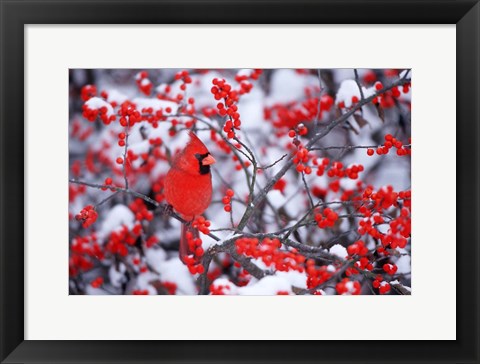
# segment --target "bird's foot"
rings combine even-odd
[[[164,204],[160,209],[161,213],[164,215],[169,215],[169,216],[173,214],[173,206],[169,204]]]

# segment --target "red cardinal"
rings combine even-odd
[[[182,217],[185,221],[192,221],[196,215],[200,215],[205,211],[211,202],[212,190],[210,167],[215,161],[202,141],[192,132],[189,132],[190,140],[184,149],[175,157],[170,170],[167,174],[164,184],[165,197],[167,201]],[[198,237],[198,231],[183,223],[180,242],[179,255],[183,263],[185,263],[185,257],[193,253],[189,248],[186,236],[187,231],[193,232],[194,237]]]

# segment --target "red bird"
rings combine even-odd
[[[175,157],[171,167],[165,179],[164,186],[165,197],[167,201],[181,216],[185,221],[192,221],[197,215],[201,215],[207,208],[211,202],[212,192],[212,183],[211,179],[210,166],[216,162],[200,139],[193,132],[189,132],[190,140],[183,150]],[[179,255],[183,263],[185,263],[185,257],[193,253],[189,248],[186,236],[187,231],[193,232],[194,237],[198,237],[198,231],[187,224],[183,224],[180,242]]]

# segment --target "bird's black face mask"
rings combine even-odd
[[[210,156],[210,153],[200,154],[196,153],[195,156],[199,162],[199,171],[201,175],[204,175],[210,173],[210,165],[211,163],[204,164],[204,159],[205,159]]]

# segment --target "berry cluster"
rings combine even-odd
[[[107,177],[106,179],[105,177],[104,184],[105,186],[114,187],[113,183],[113,179],[109,177]],[[100,188],[104,191],[109,190],[107,189],[109,188],[105,187]],[[115,189],[114,188],[110,188],[111,191],[115,191]]]
[[[365,271],[364,270],[372,271],[374,267],[367,257],[363,257],[354,263],[354,267],[349,267],[346,271],[345,273],[347,277],[351,276],[352,275],[359,274],[359,270]]]
[[[99,260],[104,260],[104,254],[100,246],[97,241],[97,237],[95,233],[85,236],[78,236],[73,239],[71,247],[72,251],[78,254],[84,254],[88,256],[93,257]]]
[[[120,116],[120,117],[119,121],[121,126],[125,127],[130,126],[130,127],[141,121],[142,121],[142,117],[141,113],[137,110],[136,105],[131,102],[127,101],[123,103],[122,103],[121,107],[120,107],[118,112]]]
[[[330,163],[330,159],[328,158],[323,158],[321,163],[319,163],[317,159],[315,159],[313,160],[313,164],[317,166],[317,176],[323,176],[325,170]]]
[[[158,181],[152,184],[152,190],[155,194],[155,200],[158,202],[162,202],[165,198],[164,194],[161,192],[163,192],[164,184],[164,180],[163,175]]]
[[[83,117],[87,119],[88,121],[93,122],[99,117],[105,125],[109,125],[111,122],[116,120],[116,116],[113,113],[113,109],[111,105],[107,102],[97,97],[92,97],[86,101],[82,107],[82,113]]]
[[[343,163],[337,161],[333,163],[331,167],[328,171],[327,174],[329,178],[337,177],[342,178],[346,176],[347,177],[351,179],[356,179],[358,178],[358,174],[364,170],[364,169],[363,165],[359,164],[360,165],[353,165],[347,168],[344,168]]]
[[[373,268],[373,264],[371,264],[368,258],[364,257],[360,258],[357,262],[355,262],[354,266],[359,269],[364,270],[372,271],[374,267]]]
[[[291,138],[295,138],[298,136],[296,135],[303,136],[304,136],[308,134],[308,129],[303,123],[299,123],[299,124],[288,132],[288,136]],[[294,143],[295,145],[295,140]]]
[[[106,250],[112,254],[117,254],[123,257],[128,256],[128,250],[127,245],[131,246],[135,244],[141,232],[141,227],[138,223],[131,232],[127,226],[123,225],[120,229],[112,232],[110,236],[106,245]],[[135,228],[140,226],[140,229]]]
[[[259,78],[263,71],[260,69],[255,69],[251,70],[245,70],[239,71],[235,77],[235,79],[239,84],[243,81],[252,80],[256,80]]]
[[[359,221],[359,225],[358,232],[362,235],[368,234],[375,239],[379,239],[384,247],[390,246],[392,248],[398,247],[403,248],[407,245],[411,232],[411,219],[410,215],[411,191],[403,191],[399,193],[394,191],[392,186],[383,187],[375,193],[370,186],[365,189],[363,196],[364,201],[373,203],[373,208],[368,208],[364,205],[357,210],[366,217]],[[388,223],[390,227],[386,233],[381,233],[376,227],[376,225],[385,224],[384,220],[380,213],[382,210],[386,210],[392,207],[399,207],[399,201],[403,198],[404,207],[400,209],[400,214]],[[377,210],[377,212],[372,214],[372,210]]]
[[[367,198],[374,202],[374,209],[381,211],[382,209],[386,210],[393,206],[398,207],[398,200],[399,194],[393,190],[393,186],[389,185],[381,188],[376,192],[374,192],[371,187],[367,187],[363,195],[364,198]]]
[[[146,289],[136,289],[132,291],[132,294],[135,295],[149,295],[149,291]]]
[[[126,144],[126,133],[124,132],[122,132],[118,134],[118,144],[120,147],[124,147]]]
[[[384,155],[388,154],[391,148],[394,147],[396,148],[396,155],[401,156],[411,155],[411,148],[404,146],[402,142],[397,139],[390,134],[386,134],[384,138],[385,138],[385,142],[382,146],[377,147],[376,152],[379,155]],[[375,152],[371,147],[367,151],[367,155],[373,156]]]
[[[202,247],[202,241],[199,237],[195,237],[191,231],[187,231],[186,235],[188,246],[189,252],[193,254],[184,257],[185,263],[191,274],[200,274],[204,273],[204,266],[200,263],[202,258],[204,254],[204,250]]]
[[[317,115],[319,120],[323,119],[323,114],[330,111],[334,103],[333,98],[329,95],[322,95],[320,98],[316,97],[308,97],[305,101],[289,102],[284,104],[280,103],[275,104],[269,107],[264,107],[264,118],[269,121],[277,128],[281,129],[285,128],[294,129],[299,123],[306,122],[311,122],[317,119]],[[320,114],[319,111],[319,105],[320,107]]]
[[[104,253],[97,241],[96,233],[93,233],[88,236],[78,236],[73,239],[70,247],[71,251],[71,255],[69,261],[69,271],[71,276],[75,276],[82,271],[86,271],[94,267],[92,259],[96,259],[102,261],[105,257]]]
[[[177,284],[176,284],[172,282],[167,281],[163,281],[162,284],[162,286],[166,289],[170,296],[171,295],[175,295],[177,290]]]
[[[103,277],[100,276],[96,278],[91,282],[91,286],[94,288],[99,288],[103,285],[104,281]]]
[[[147,209],[145,202],[140,198],[136,198],[135,200],[130,203],[129,207],[130,209],[135,215],[136,220],[139,221],[145,220],[148,221],[152,221],[153,217],[153,213]]]
[[[79,273],[87,271],[93,268],[94,264],[90,258],[86,256],[79,254],[73,253],[70,255],[69,262],[69,275],[72,277],[76,277]]]
[[[366,247],[364,242],[360,240],[358,240],[352,244],[347,247],[347,251],[350,256],[352,256],[357,255],[362,257],[368,254],[368,248]]]
[[[397,272],[398,268],[395,264],[385,264],[383,265],[383,269],[387,274],[391,275],[393,275]]]
[[[82,185],[80,185],[76,186],[71,184],[69,186],[69,202],[73,202],[79,196],[85,193],[86,191],[86,186]],[[73,174],[77,177],[78,177],[79,174]]]
[[[411,219],[409,213],[407,209],[403,208],[400,216],[390,221],[389,226],[390,228],[387,232],[387,234],[382,235],[381,240],[383,246],[385,247],[389,246],[393,249],[399,247],[404,249],[408,242],[407,238],[408,239],[411,234]]]
[[[333,227],[338,219],[338,214],[331,209],[326,207],[323,211],[323,213],[319,211],[319,210],[315,212],[314,217],[318,227],[321,228]]]
[[[195,228],[204,234],[207,235],[210,233],[209,227],[211,226],[211,222],[208,220],[206,220],[203,216],[199,216],[195,218],[195,219],[192,223],[192,227]]]
[[[311,174],[312,170],[310,166],[307,165],[309,161],[311,158],[307,149],[300,144],[298,147],[296,154],[293,160],[294,164],[296,164],[296,170],[300,173]]]
[[[160,241],[157,236],[153,235],[152,234],[145,242],[145,244],[147,248],[150,248],[159,243]]]
[[[359,282],[357,281],[351,281],[347,278],[344,278],[343,280],[336,284],[336,290],[339,295],[359,295],[361,290],[361,286]]]
[[[90,226],[97,220],[98,214],[95,209],[93,205],[86,205],[75,217],[76,221],[81,221],[82,223],[83,228],[87,228]]]
[[[227,284],[218,284],[212,283],[209,288],[211,294],[214,295],[229,295],[231,292],[231,286]]]
[[[312,289],[329,280],[335,272],[336,270],[332,265],[326,266],[321,266],[317,268],[313,259],[308,259],[306,262],[307,286],[307,288]]]
[[[391,289],[391,287],[389,283],[385,281],[383,281],[383,277],[381,275],[377,275],[375,279],[372,283],[373,288],[375,288],[379,290],[379,293],[383,295],[384,294],[388,293]]]
[[[234,191],[230,189],[227,189],[227,190],[224,197],[222,198],[222,202],[224,205],[224,210],[227,212],[232,212],[231,199],[234,195]]]
[[[148,77],[148,73],[146,71],[142,71],[138,73],[137,73],[135,77],[135,80],[138,87],[141,92],[147,96],[150,96],[153,86],[152,82],[150,81]]]
[[[272,267],[276,270],[281,271],[285,271],[295,270],[301,272],[305,271],[302,264],[305,260],[304,256],[300,254],[294,249],[287,251],[280,250],[282,245],[279,239],[274,239],[264,238],[261,242],[255,238],[239,238],[235,243],[238,254],[242,254],[257,259],[261,259],[267,267]]]
[[[401,96],[400,87],[396,86],[378,96],[373,98],[372,103],[376,105],[379,105],[384,108],[390,108],[395,106],[395,100],[393,99],[397,99]],[[375,90],[378,91],[382,90],[384,87],[381,82],[376,82],[374,85]],[[408,93],[411,85],[410,83],[405,83],[402,88],[404,94]]]
[[[97,94],[97,89],[95,85],[86,85],[81,88],[81,99],[85,102],[91,98],[96,96]]]
[[[231,85],[227,83],[225,79],[220,79],[214,78],[212,81],[213,87],[211,88],[211,92],[216,100],[223,100],[224,102],[219,102],[217,105],[218,112],[220,116],[228,116],[230,118],[225,122],[223,130],[227,133],[227,137],[231,139],[235,137],[235,130],[240,130],[241,123],[240,116],[238,112],[238,108],[236,104],[239,100],[239,93],[233,89]]]
[[[174,79],[177,81],[181,81],[180,90],[185,91],[187,87],[187,83],[188,84],[192,83],[192,79],[187,70],[182,70],[184,71],[177,72],[175,75]],[[177,100],[180,101],[183,99],[183,95],[179,94],[177,96]]]

